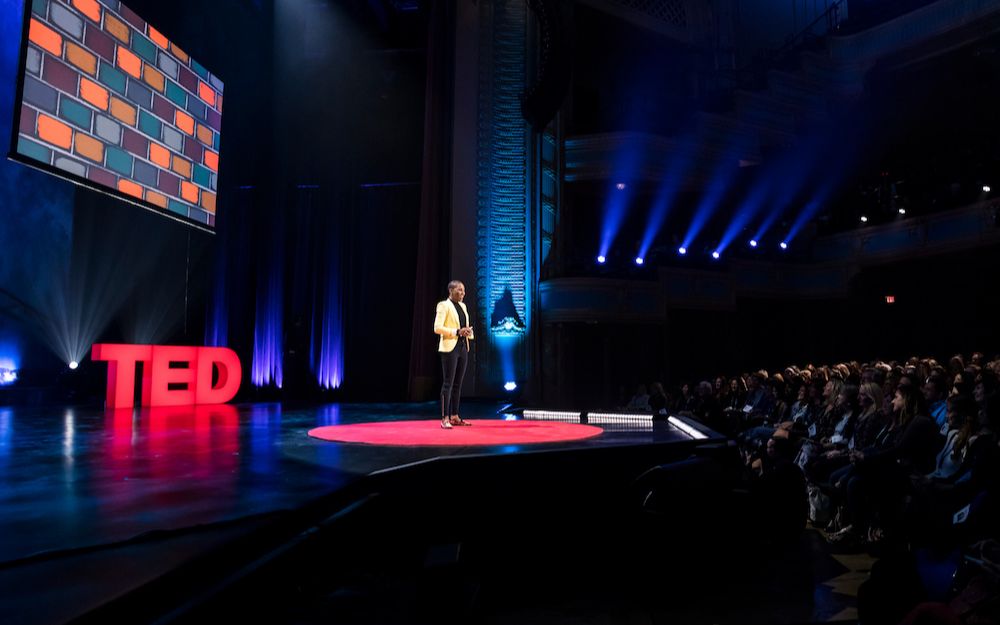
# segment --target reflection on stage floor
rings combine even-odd
[[[374,472],[444,456],[491,455],[553,450],[662,443],[686,439],[684,433],[663,422],[606,423],[600,436],[566,443],[484,446],[421,447],[360,445],[325,441],[307,436],[310,429],[330,425],[426,419],[428,428],[438,429],[437,404],[334,404],[296,408],[274,403],[184,408],[142,409],[111,412],[90,408],[0,408],[0,505],[5,512],[0,521],[0,563],[38,554],[126,540],[149,531],[185,528],[300,506]],[[502,404],[468,402],[463,413],[469,419],[520,419],[498,412]]]

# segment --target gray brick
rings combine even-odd
[[[135,180],[147,186],[156,188],[158,183],[158,172],[157,168],[140,160],[136,160],[134,164],[134,171],[133,176]]]
[[[37,75],[40,73],[42,56],[40,52],[33,47],[29,46],[27,50],[26,66],[29,73]]]
[[[64,6],[58,3],[52,3],[50,7],[50,19],[65,32],[79,41],[82,41],[84,32],[84,23],[82,19]]]
[[[163,142],[172,149],[177,152],[183,152],[183,135],[178,131],[173,128],[163,125]]]
[[[129,78],[127,88],[126,95],[128,99],[137,104],[144,109],[150,109],[152,105],[152,91],[134,79]]]
[[[210,189],[214,191],[217,191],[217,184],[218,176],[215,172],[210,175]]]
[[[189,98],[188,101],[187,109],[193,116],[202,121],[206,121],[207,110],[207,106],[197,98]]]
[[[178,63],[174,59],[161,50],[158,55],[158,64],[161,70],[172,79],[177,80],[178,74]]]
[[[119,12],[119,0],[99,0],[100,3],[110,8],[115,12]]]
[[[213,74],[210,74],[210,81],[213,87],[221,94],[224,92],[224,84],[218,77]]]
[[[58,100],[58,91],[29,76],[26,76],[24,81],[23,100],[47,112],[55,114]]]
[[[96,119],[95,128],[96,134],[102,139],[112,144],[118,145],[121,140],[121,126],[115,121],[99,114]]]
[[[55,167],[76,175],[83,177],[86,177],[86,166],[81,162],[65,157],[57,157],[54,163]]]

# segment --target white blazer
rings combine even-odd
[[[453,352],[459,341],[458,331],[460,327],[460,322],[454,305],[449,298],[437,303],[434,325],[434,332],[440,336],[438,352]],[[469,327],[473,326],[465,302],[458,302],[466,316]],[[471,340],[475,337],[470,335],[467,340]]]

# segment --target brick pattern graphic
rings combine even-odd
[[[32,0],[17,150],[21,155],[47,164],[209,226],[215,225],[223,94],[223,82],[117,0]]]

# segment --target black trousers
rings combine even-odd
[[[461,390],[468,361],[469,350],[461,343],[465,342],[461,340],[452,352],[441,352],[441,358],[443,377],[443,383],[441,393],[441,404],[442,418],[459,414]]]

